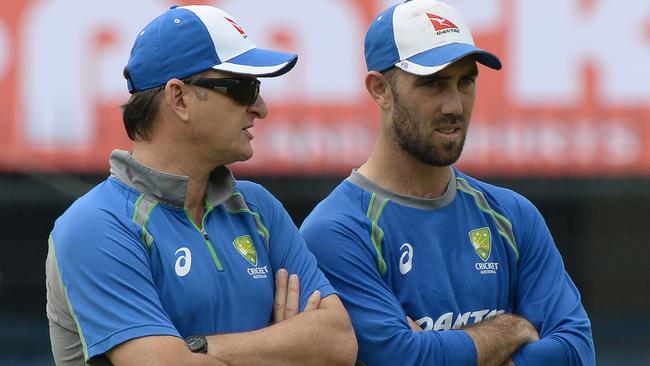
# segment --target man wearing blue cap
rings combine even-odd
[[[379,136],[368,160],[317,206],[303,224],[301,232],[323,271],[337,290],[352,320],[359,344],[359,362],[366,365],[594,365],[594,349],[589,321],[576,288],[569,277],[542,216],[528,200],[512,191],[486,184],[464,174],[451,165],[460,157],[474,104],[478,64],[499,70],[502,64],[497,57],[475,46],[468,27],[454,8],[433,0],[414,0],[391,7],[375,18],[366,35],[365,50],[368,73],[365,80],[367,90],[382,112]]]
[[[124,73],[132,96],[122,111],[125,127],[134,144],[131,152],[114,150],[110,158],[111,176],[77,201],[57,220],[50,237],[47,263],[47,306],[53,353],[57,365],[111,364],[120,365],[342,365],[354,363],[357,347],[350,321],[336,293],[317,267],[315,261],[282,205],[258,184],[235,180],[225,165],[251,158],[254,119],[263,119],[267,113],[257,77],[279,76],[289,71],[297,61],[296,55],[256,48],[244,30],[229,14],[210,6],[174,7],[148,24],[137,37]]]

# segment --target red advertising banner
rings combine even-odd
[[[504,176],[650,176],[650,1],[628,0],[623,7],[619,0],[448,0],[465,15],[478,45],[501,56],[505,68],[499,72],[481,68],[476,108],[463,157],[458,165],[472,174]],[[0,4],[0,171],[39,171],[106,172],[109,152],[116,148],[129,149],[130,143],[123,129],[119,106],[129,98],[122,74],[133,40],[144,25],[174,3],[181,5],[188,1],[137,0],[88,1],[82,0],[22,0]],[[301,57],[294,71],[281,78],[263,81],[262,94],[271,110],[267,119],[256,121],[253,159],[236,167],[238,171],[253,175],[344,175],[365,160],[377,134],[379,114],[364,89],[363,37],[372,17],[394,1],[368,0],[225,0],[192,2],[218,5],[234,16],[258,46],[296,51]]]

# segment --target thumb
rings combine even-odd
[[[319,307],[321,300],[321,295],[320,291],[316,290],[312,294],[309,298],[305,307],[304,312],[317,309]]]

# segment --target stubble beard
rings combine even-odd
[[[463,149],[466,136],[464,134],[458,142],[448,141],[444,142],[441,146],[436,146],[430,138],[422,133],[420,131],[418,122],[411,112],[400,103],[399,99],[395,95],[393,117],[393,131],[398,143],[401,148],[422,163],[428,165],[438,167],[443,167],[448,166],[454,163],[459,159]],[[434,124],[441,124],[442,121],[433,121]],[[462,121],[462,117],[457,117],[457,119]]]

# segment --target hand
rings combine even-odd
[[[418,324],[409,317],[407,316],[406,318],[410,328],[412,331],[417,332],[423,331],[419,324]]]
[[[512,365],[511,357],[522,345],[539,340],[539,334],[532,324],[525,318],[515,314],[505,313],[462,329],[473,339],[477,352],[477,365]]]
[[[276,272],[275,281],[274,317],[274,324],[295,316],[299,312],[300,300],[300,285],[298,276],[295,274],[289,275],[285,269],[281,269]],[[316,310],[319,307],[321,299],[319,291],[314,291],[308,300],[304,311]]]
[[[526,319],[522,317],[524,321],[524,325],[522,325],[523,327],[528,329],[529,333],[529,343],[539,341],[539,334],[538,332],[532,324]],[[506,365],[510,366],[511,365],[515,365],[513,361],[511,360],[510,360],[508,361],[512,363],[510,364],[506,363]]]

